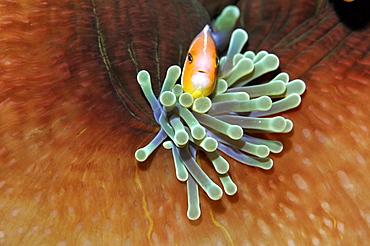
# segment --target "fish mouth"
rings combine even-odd
[[[192,91],[190,94],[192,94],[195,99],[201,97],[207,96],[210,94],[209,89],[209,87],[212,81],[209,75],[206,71],[200,70],[199,70],[191,77]]]
[[[211,82],[208,73],[204,71],[199,71],[193,75],[191,79],[192,81],[193,87],[199,89],[206,88],[209,83]]]

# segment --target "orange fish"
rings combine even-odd
[[[207,96],[211,94],[215,86],[215,82],[216,78],[218,63],[219,63],[216,51],[216,45],[211,32],[209,25],[206,25],[202,31],[197,35],[191,44],[187,55],[182,73],[181,80],[181,84],[184,91],[192,95],[194,99]]]

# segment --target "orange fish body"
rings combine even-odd
[[[202,31],[197,35],[191,44],[187,55],[182,73],[181,80],[181,84],[184,91],[192,95],[194,99],[207,96],[211,94],[214,89],[218,65],[218,61],[215,42],[212,36],[210,28],[207,24]]]

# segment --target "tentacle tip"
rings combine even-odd
[[[189,139],[189,136],[187,132],[182,130],[177,132],[176,131],[174,138],[177,144],[181,146],[183,146],[188,143]]]
[[[236,194],[237,190],[238,190],[236,185],[235,184],[231,184],[233,185],[229,185],[226,189],[225,187],[225,192],[228,196],[232,196]]]
[[[243,129],[238,125],[231,125],[227,130],[227,134],[231,139],[236,140],[240,140],[238,139],[242,138],[243,134]]]
[[[145,70],[142,70],[138,72],[137,76],[137,80],[139,84],[149,84],[150,86],[150,76],[149,72]]]
[[[201,213],[200,209],[196,209],[193,208],[189,209],[188,208],[187,215],[188,219],[193,221],[199,219],[201,214]]]
[[[144,162],[147,158],[148,156],[146,151],[144,150],[146,149],[140,148],[142,149],[138,149],[135,153],[135,156],[136,160],[140,162]]]
[[[214,185],[210,187],[209,187],[207,191],[206,191],[209,197],[213,200],[217,200],[221,199],[222,195],[223,195],[223,191],[222,190],[219,186],[215,185]]]

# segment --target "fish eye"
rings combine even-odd
[[[216,57],[216,67],[220,66],[219,65],[219,59],[220,58]]]
[[[193,59],[192,55],[189,53],[188,54],[188,60],[191,64],[193,60]]]

